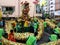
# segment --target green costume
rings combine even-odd
[[[36,22],[33,23],[34,31],[35,32],[36,32],[39,26],[39,23],[38,22],[34,23]]]
[[[60,34],[60,30],[58,26],[57,28],[54,29],[54,33],[59,34]]]
[[[4,29],[2,28],[0,28],[0,39],[2,39],[2,36],[4,32]]]
[[[36,45],[36,40],[37,42],[36,37],[34,37],[33,35],[29,37],[26,43],[26,45]]]
[[[57,35],[53,34],[51,34],[49,38],[51,42],[52,41],[57,41],[57,37],[58,39]]]
[[[2,28],[0,28],[0,42],[1,40],[2,40],[2,36],[4,32],[4,29]],[[1,45],[2,45],[2,43],[1,41],[0,44]]]

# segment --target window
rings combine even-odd
[[[53,6],[50,7],[53,8]]]
[[[53,12],[53,10],[50,11]]]
[[[10,7],[2,6],[3,15],[4,14],[13,14],[14,10],[15,12],[15,7]]]
[[[53,2],[50,3],[53,4]]]

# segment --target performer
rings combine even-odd
[[[54,35],[55,33],[58,37],[59,39],[60,37],[60,31],[59,27],[56,26],[53,31],[54,31]]]
[[[2,12],[0,7],[0,19],[2,19]]]
[[[28,13],[30,9],[29,8],[29,4],[26,0],[24,3],[22,1],[22,8],[23,6],[22,13],[22,18],[25,18],[23,19],[28,18],[29,18]]]
[[[49,38],[51,42],[52,41],[57,41],[58,39],[57,35],[55,34],[51,34]]]
[[[2,28],[0,28],[0,45],[2,45],[2,36],[4,32],[4,29]]]
[[[27,45],[38,45],[36,44],[37,40],[36,37],[37,33],[36,33],[33,35],[29,36],[27,41],[26,44]]]

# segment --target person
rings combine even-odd
[[[30,35],[27,40],[26,43],[26,45],[38,45],[36,44],[37,40],[36,37],[37,33],[33,34],[35,35]]]
[[[2,19],[2,12],[0,7],[0,19]]]
[[[8,34],[8,40],[16,42],[16,39],[15,41],[13,30],[10,30],[10,34]]]
[[[5,29],[5,20],[3,20],[3,26]]]
[[[54,30],[53,30],[55,34],[59,37],[60,37],[60,31],[59,27],[55,26]]]
[[[50,41],[57,41],[58,39],[57,35],[55,34],[51,34],[49,38]]]
[[[3,27],[3,22],[4,21],[0,20],[0,27]]]
[[[36,20],[35,18],[33,23],[34,33],[37,32],[39,25],[37,18]]]
[[[0,45],[2,45],[2,37],[4,33],[4,29],[2,28],[0,28]]]

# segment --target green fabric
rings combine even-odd
[[[39,25],[39,23],[37,22],[35,23],[34,21],[33,25],[34,29],[37,29]]]
[[[50,39],[49,37],[50,41],[57,41],[57,35],[53,34],[51,34]]]
[[[47,27],[47,22],[43,22],[44,27]]]
[[[35,40],[36,42],[36,37],[34,37],[33,35],[29,37],[26,43],[26,45],[33,45],[34,43]]]
[[[2,36],[4,32],[4,29],[2,28],[0,28],[0,39],[2,39]]]
[[[54,33],[59,34],[60,34],[60,31],[58,27],[54,29]]]

